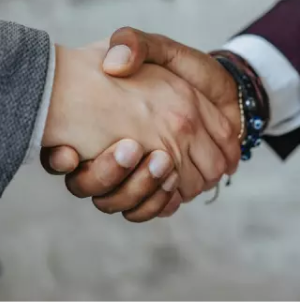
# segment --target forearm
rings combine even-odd
[[[50,56],[50,45],[49,36],[44,32],[27,28],[23,26],[8,22],[0,21],[0,37],[1,41],[0,50],[0,101],[1,105],[0,118],[1,135],[0,140],[1,149],[0,154],[0,194],[2,194],[5,188],[19,168],[25,157],[28,149],[31,143],[31,139],[36,125],[37,118],[42,100],[48,100],[44,90],[47,77],[52,77],[48,73],[48,67]],[[39,115],[41,120],[44,118]]]

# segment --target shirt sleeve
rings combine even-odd
[[[265,39],[259,36],[248,34],[236,37],[223,46],[223,48],[239,55],[249,62],[261,78],[270,100],[271,119],[268,127],[265,132],[266,135],[279,136],[291,132],[300,127],[300,77],[297,71],[288,60],[278,49]]]
[[[47,76],[45,85],[42,99],[35,123],[34,128],[30,142],[23,164],[28,164],[32,162],[39,154],[40,150],[47,118],[51,98],[54,79],[55,71],[55,45],[51,44],[49,60],[48,67]]]

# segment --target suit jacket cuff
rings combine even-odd
[[[269,42],[281,52],[294,67],[300,75],[300,57],[299,53],[300,47],[300,0],[283,0],[278,2],[275,6],[262,17],[253,23],[240,33],[240,35],[245,34],[257,35],[263,38]]]
[[[18,170],[23,161],[30,142],[40,105],[43,96],[48,69],[50,43],[48,34],[43,31],[33,29],[11,22],[0,21],[0,35],[1,39],[0,48],[0,70],[1,78],[0,101],[1,106],[0,115],[1,122],[0,126],[1,130],[0,143],[1,147],[0,158],[0,196],[15,174]]]

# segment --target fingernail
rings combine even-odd
[[[62,168],[60,164],[61,163],[57,164],[57,159],[56,159],[54,154],[52,154],[49,159],[49,162],[50,168],[54,170],[54,171],[58,173],[62,173],[64,168]]]
[[[162,187],[163,190],[167,192],[174,192],[178,185],[179,179],[178,173],[174,171],[167,179],[163,184]]]
[[[121,67],[129,63],[131,56],[131,50],[128,46],[124,45],[118,45],[109,50],[103,63],[103,67],[104,69],[108,69],[112,67],[114,68],[119,67]]]
[[[141,146],[136,142],[132,140],[128,139],[119,142],[114,153],[114,156],[117,162],[121,167],[128,168],[132,168],[136,166],[141,159],[143,155],[143,152]]]
[[[169,170],[171,167],[171,160],[169,156],[166,152],[160,151],[156,151],[152,153],[151,159],[149,165],[149,170],[153,177],[156,178],[160,178],[164,176]]]
[[[53,151],[49,159],[49,164],[50,166],[55,172],[60,173],[68,173],[66,172],[73,171],[76,167],[76,163],[75,166],[69,155],[70,154],[60,151],[62,150],[58,149]]]

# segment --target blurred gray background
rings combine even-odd
[[[299,278],[300,274],[300,215],[299,185],[300,155],[298,151],[284,164],[264,145],[249,164],[242,164],[231,187],[223,190],[219,202],[205,207],[204,202],[209,195],[203,196],[191,204],[184,206],[175,217],[168,220],[158,220],[142,225],[136,225],[125,222],[120,215],[106,216],[96,211],[89,200],[78,200],[70,196],[64,187],[63,178],[50,177],[43,172],[38,162],[22,168],[0,202],[0,254],[3,270],[0,280],[0,299],[6,300],[212,300],[300,300]],[[216,48],[243,26],[260,15],[273,4],[272,0],[107,0],[0,0],[0,18],[7,20],[12,20],[49,31],[54,41],[72,46],[78,46],[108,37],[118,27],[129,25],[148,31],[162,33],[189,45],[205,50]]]

